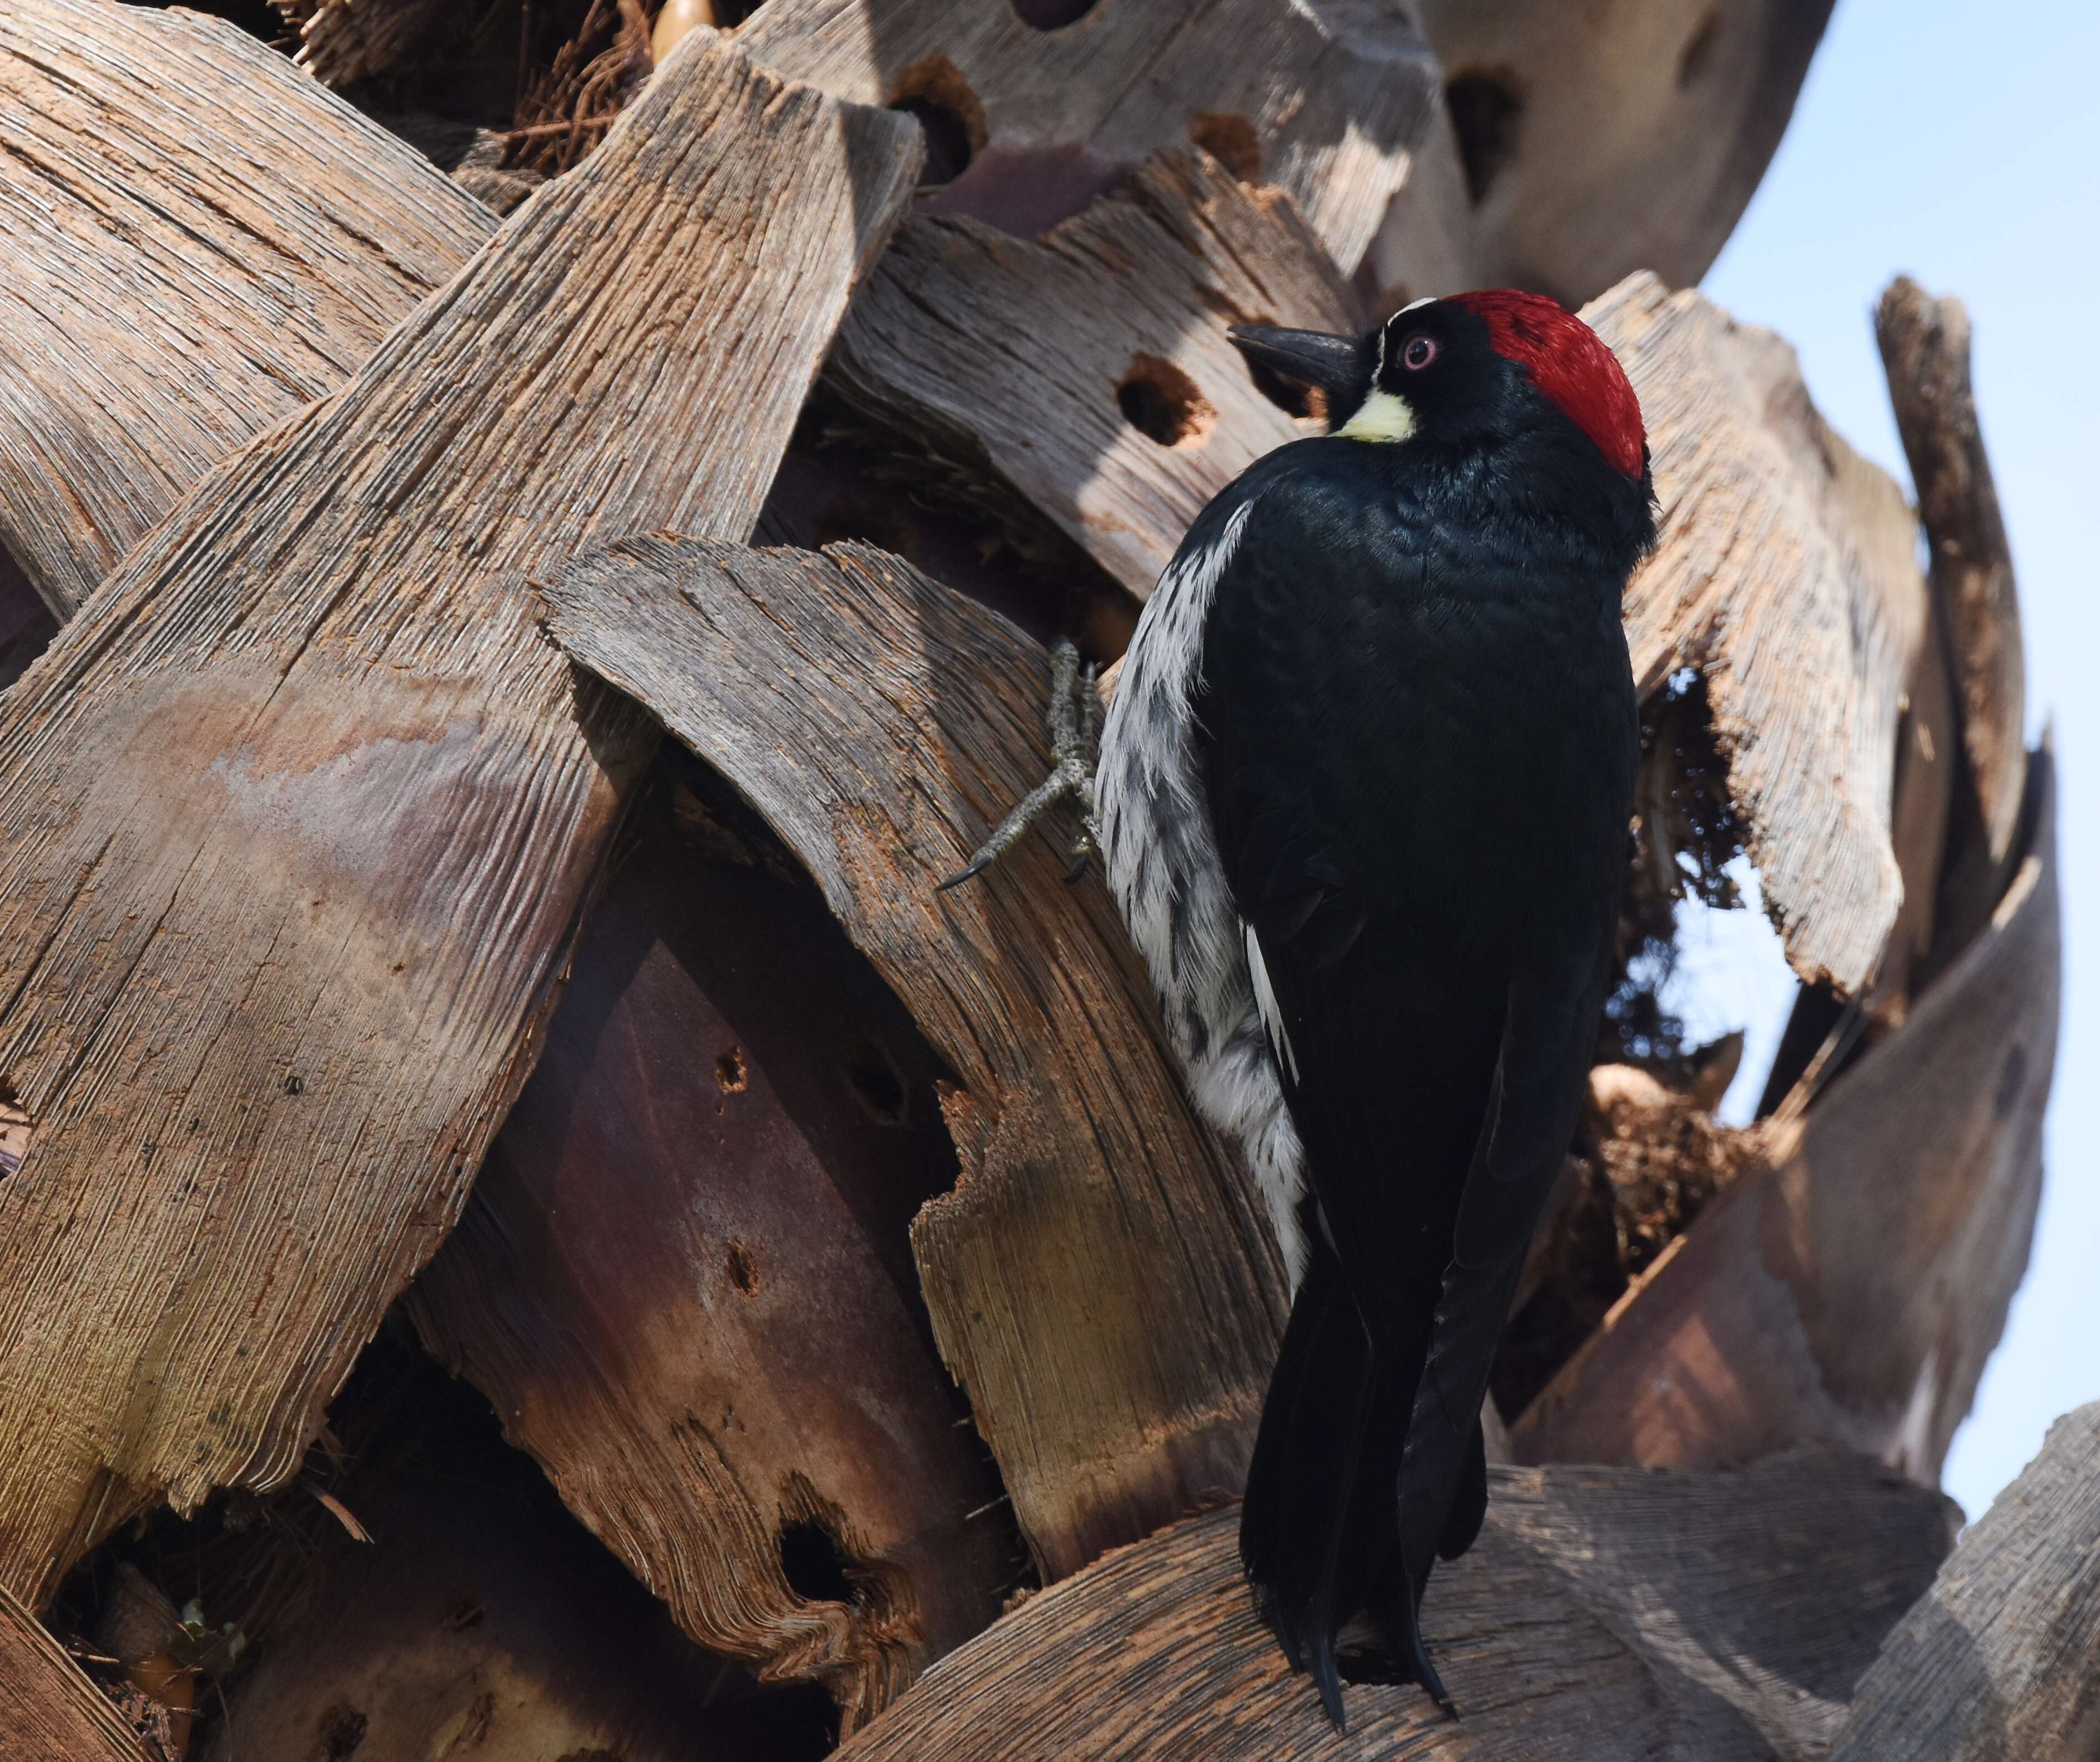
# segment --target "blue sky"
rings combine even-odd
[[[2090,84],[2100,54],[2100,7],[2086,0],[2042,0],[1988,8],[1946,0],[1841,0],[1772,169],[1704,288],[1738,316],[1775,328],[1796,346],[1818,406],[1857,447],[1908,483],[1872,338],[1870,313],[1882,286],[1899,270],[1966,302],[1974,322],[1978,400],[2014,551],[2025,625],[2030,731],[2053,718],[2061,773],[2060,832],[2067,918],[2066,1004],[2048,1137],[2049,1176],[2030,1273],[1945,1472],[1944,1484],[1974,1518],[2033,1455],[2054,1416],[2100,1396],[2100,1191],[2092,1150],[2100,1124],[2093,1078],[2100,1036],[2100,626],[2091,537],[2100,391],[2100,107]]]

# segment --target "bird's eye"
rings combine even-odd
[[[1403,365],[1409,369],[1418,371],[1427,368],[1434,361],[1440,351],[1436,339],[1424,334],[1417,333],[1409,338],[1402,346],[1401,358]]]

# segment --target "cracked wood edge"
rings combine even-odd
[[[1239,320],[1353,333],[1361,323],[1352,297],[1286,196],[1244,188],[1207,155],[1176,152],[1149,162],[1123,188],[1035,243],[1012,240],[973,220],[914,220],[855,302],[827,373],[826,387],[876,427],[959,462],[1055,523],[1139,599],[1146,598],[1198,513],[1260,455],[1308,431],[1261,393],[1224,329]],[[1118,404],[1118,386],[1137,377],[1186,401],[1188,433],[1167,445],[1136,427]]]
[[[265,433],[179,501],[0,705],[0,1077],[36,1123],[22,1168],[0,1186],[0,1580],[33,1600],[97,1537],[157,1495],[187,1508],[227,1482],[266,1488],[292,1473],[325,1401],[393,1296],[450,1228],[483,1151],[523,1078],[603,841],[654,734],[630,708],[576,677],[539,632],[523,581],[610,528],[748,532],[845,299],[906,199],[920,151],[915,130],[752,68],[722,40],[695,35],[583,170],[543,190],[463,272],[392,333],[345,389]]]
[[[2039,1455],[1965,1533],[1931,1587],[1890,1635],[1862,1682],[1829,1762],[2015,1762],[2015,1759],[2090,1757],[2100,1746],[2100,1684],[2093,1668],[2100,1640],[2100,1404],[2089,1404],[2056,1420]]]
[[[1049,838],[1034,834],[980,884],[942,894],[933,884],[960,868],[988,825],[1046,772],[1047,656],[1004,620],[871,548],[844,545],[816,554],[644,537],[580,560],[548,586],[555,638],[585,665],[640,700],[755,806],[814,875],[837,919],[907,1005],[957,1079],[944,1104],[963,1166],[957,1187],[920,1212],[912,1240],[938,1345],[965,1389],[1044,1575],[1053,1578],[1241,1485],[1286,1306],[1279,1266],[1249,1179],[1193,1115],[1162,1038],[1149,986],[1099,881],[1066,887]]]
[[[0,12],[0,537],[57,616],[64,620],[189,485],[240,444],[343,382],[399,320],[452,274],[494,228],[496,218],[421,156],[232,24],[192,13],[82,0],[19,0]]]
[[[1330,1729],[1308,1679],[1292,1671],[1256,1614],[1237,1560],[1235,1509],[1196,1516],[1110,1555],[1034,1598],[947,1660],[838,1752],[842,1762],[1039,1762],[1114,1755],[1118,1761],[1307,1762],[1362,1756],[1555,1758],[1555,1762],[1618,1762],[1632,1755],[1683,1762],[1762,1762],[1828,1738],[1880,1639],[1930,1579],[1951,1539],[1950,1503],[1854,1456],[1802,1452],[1727,1475],[1655,1474],[1617,1468],[1491,1469],[1487,1522],[1472,1551],[1437,1571],[1422,1610],[1426,1636],[1464,1716],[1452,1721],[1414,1687],[1348,1687],[1347,1738]]]
[[[0,1762],[148,1762],[143,1745],[112,1704],[30,1611],[6,1588],[0,1585]]]
[[[2045,752],[2031,758],[2028,827],[2018,872],[1990,925],[1913,1005],[1908,1019],[1835,1080],[1798,1125],[1767,1133],[1762,1159],[1703,1212],[1511,1428],[1519,1460],[1594,1461],[1701,1468],[1743,1461],[1793,1443],[1828,1441],[1869,1451],[1921,1481],[1936,1481],[1948,1444],[1967,1411],[2027,1262],[2042,1181],[2042,1131],[2056,1053],[2061,952],[2051,767]]]
[[[1747,847],[1795,972],[1854,996],[1875,978],[1902,905],[1904,878],[1894,847],[1894,779],[1908,689],[1929,638],[1929,603],[1915,558],[1916,527],[1892,479],[1859,457],[1812,408],[1791,349],[1771,333],[1739,324],[1694,291],[1674,294],[1643,272],[1585,307],[1582,315],[1617,352],[1642,401],[1661,511],[1659,549],[1628,585],[1624,612],[1636,677],[1645,692],[1688,664],[1704,673],[1732,798],[1747,825]]]
[[[755,58],[856,102],[885,104],[916,96],[946,109],[965,126],[973,156],[960,177],[920,197],[921,211],[972,215],[1028,237],[1078,212],[1158,152],[1196,141],[1231,158],[1236,174],[1288,190],[1336,263],[1352,272],[1413,169],[1416,152],[1437,121],[1440,75],[1427,45],[1405,9],[1311,0],[1101,0],[1076,22],[1047,33],[1027,26],[1004,0],[771,0],[739,29],[739,41]]]

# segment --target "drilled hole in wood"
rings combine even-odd
[[[726,1259],[730,1279],[739,1291],[747,1296],[755,1295],[760,1287],[761,1278],[757,1258],[750,1247],[739,1239],[731,1239],[727,1245]]]
[[[0,1180],[16,1172],[26,1155],[34,1129],[34,1122],[29,1114],[20,1107],[12,1087],[0,1081]]]
[[[741,1093],[748,1089],[749,1080],[748,1063],[741,1047],[733,1046],[718,1056],[715,1064],[716,1079],[719,1089],[725,1094]]]
[[[807,1601],[854,1604],[857,1594],[836,1542],[822,1524],[803,1520],[787,1525],[780,1533],[779,1543],[781,1567],[792,1590]]]
[[[1165,447],[1195,445],[1206,438],[1216,421],[1216,412],[1187,373],[1167,360],[1140,352],[1133,357],[1129,368],[1117,389],[1118,403],[1126,419],[1157,444]]]
[[[1467,72],[1453,79],[1446,86],[1446,102],[1458,147],[1470,199],[1476,205],[1484,200],[1514,150],[1524,103],[1514,75],[1507,70]]]
[[[1261,152],[1259,135],[1252,122],[1243,114],[1218,113],[1199,115],[1192,121],[1189,131],[1191,140],[1217,161],[1238,181],[1248,184],[1259,183],[1261,170]]]
[[[1057,30],[1077,22],[1092,11],[1099,0],[1012,0],[1013,11],[1021,21],[1033,29],[1045,31]]]
[[[845,1077],[849,1089],[862,1108],[878,1124],[896,1128],[909,1123],[909,1092],[903,1076],[885,1049],[870,1043],[854,1053],[846,1065]]]
[[[889,108],[918,120],[925,136],[926,160],[920,180],[922,188],[950,183],[966,170],[987,140],[982,107],[966,80],[946,57],[935,55],[913,64],[898,74]]]
[[[346,1702],[338,1702],[328,1709],[320,1716],[319,1755],[328,1762],[342,1762],[356,1752],[364,1742],[368,1721],[365,1713]]]
[[[1704,76],[1710,65],[1720,33],[1721,19],[1718,11],[1710,12],[1688,41],[1680,57],[1676,81],[1680,90],[1690,87]]]

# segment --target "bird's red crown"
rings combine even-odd
[[[1625,372],[1612,351],[1587,325],[1549,298],[1514,289],[1489,289],[1454,296],[1451,302],[1468,310],[1485,322],[1495,351],[1523,368],[1535,386],[1591,439],[1609,462],[1630,478],[1639,478],[1644,466],[1645,435],[1639,404]]]

